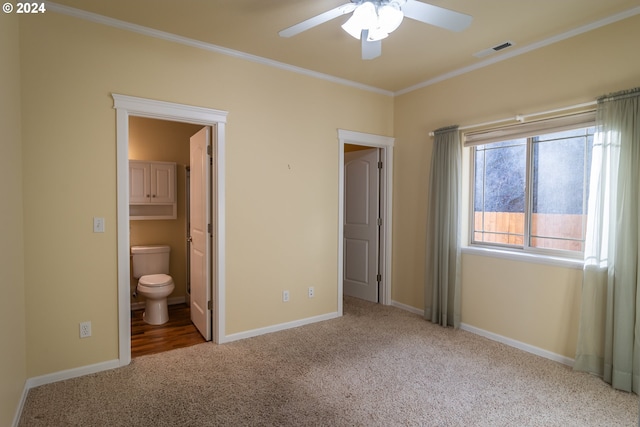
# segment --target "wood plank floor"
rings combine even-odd
[[[144,355],[152,354],[189,346],[205,342],[204,338],[200,334],[190,320],[190,310],[187,304],[169,305],[169,321],[163,325],[149,325],[142,320],[144,309],[131,311],[131,357],[133,358]]]

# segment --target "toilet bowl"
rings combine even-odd
[[[154,325],[160,325],[166,323],[169,319],[168,313],[167,298],[173,291],[175,287],[172,277],[168,275],[169,269],[170,247],[167,245],[152,245],[148,246],[132,246],[131,248],[133,271],[133,276],[138,279],[138,283],[136,287],[136,292],[145,298],[145,311],[142,317],[146,323]]]
[[[176,288],[170,275],[163,274],[144,275],[139,279],[137,287],[137,293],[145,298],[145,311],[143,314],[143,319],[146,323],[154,325],[160,325],[165,323],[169,320],[167,298],[173,291]]]

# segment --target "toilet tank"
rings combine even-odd
[[[170,247],[167,245],[150,245],[146,246],[131,246],[133,273],[134,278],[139,278],[145,275],[156,274],[169,274]]]

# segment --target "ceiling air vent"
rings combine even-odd
[[[481,51],[474,54],[472,55],[478,58],[481,58],[510,47],[514,45],[515,44],[511,41],[506,41],[504,42],[499,44],[495,46]]]

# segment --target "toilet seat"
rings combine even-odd
[[[139,280],[138,284],[141,285],[151,287],[159,287],[168,285],[173,284],[172,277],[166,274],[152,274],[148,275],[142,276]]]

